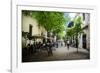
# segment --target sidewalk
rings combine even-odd
[[[65,60],[83,60],[81,59],[85,60],[83,59],[89,59],[90,55],[88,51],[84,49],[78,49],[78,53],[77,50],[77,48],[71,47],[70,47],[68,51],[67,47],[58,47],[60,48],[55,48],[55,50],[53,50],[53,56],[49,56],[48,57],[47,52],[43,51],[37,54],[38,55],[33,55],[23,60],[26,62],[31,62],[44,61],[52,61]]]
[[[83,49],[78,49],[78,53],[77,50],[77,48],[71,47],[70,47],[68,51],[67,47],[62,47],[60,48],[56,48],[55,52],[54,50],[53,52],[53,56],[52,57],[48,57],[48,60],[52,59],[59,60],[71,60],[84,59],[88,59],[89,57],[89,52],[87,50]]]
[[[68,53],[74,52],[77,51],[77,48],[73,47],[69,47],[69,51],[66,47]],[[89,53],[89,51],[87,51],[87,50],[82,48],[78,48],[78,52]]]

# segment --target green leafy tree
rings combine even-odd
[[[60,33],[64,30],[65,26],[66,18],[65,20],[64,13],[60,12],[54,12],[40,11],[35,11],[37,12],[33,12],[33,18],[34,16],[37,20],[39,24],[39,26],[40,26],[44,27],[47,31],[48,33],[53,32],[51,33],[56,33],[56,34]]]
[[[77,53],[78,51],[78,47],[79,43],[78,40],[79,34],[80,36],[82,32],[83,33],[82,27],[81,27],[83,23],[83,21],[82,16],[77,16],[74,21],[75,24],[74,29],[74,33],[76,37],[76,41]]]
[[[76,41],[77,53],[78,51],[78,44],[79,44],[78,40],[79,34],[80,36],[82,32],[83,33],[82,27],[81,27],[83,23],[83,21],[82,16],[78,16],[80,15],[76,16],[74,20],[73,19],[74,25],[74,26],[70,28],[67,28],[67,30],[66,34],[68,39],[73,39],[71,38],[75,37]]]
[[[64,14],[66,13],[60,12],[55,12],[41,11],[31,11],[23,10],[23,14],[29,16],[33,17],[34,19],[35,17],[38,23],[38,26],[44,27],[46,29],[49,34],[51,31],[54,35],[58,35],[59,37],[63,37],[64,36],[63,31],[66,30],[66,27],[65,27],[67,23],[70,19],[71,18],[67,15]]]

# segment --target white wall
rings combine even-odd
[[[82,33],[81,36],[79,38],[79,48],[82,48],[83,44],[82,46]]]
[[[86,46],[89,50],[90,48],[90,25],[91,27],[90,20],[90,14],[86,13],[85,14],[85,19],[83,25],[82,23],[82,27],[86,27],[84,26],[88,25],[88,28],[83,29],[84,34],[86,34]],[[82,39],[83,34],[81,34],[81,36],[79,38],[79,48],[83,48],[83,37]]]

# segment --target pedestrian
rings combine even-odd
[[[67,42],[67,47],[69,51],[69,47],[70,43],[68,39]]]
[[[52,42],[49,40],[47,43],[48,48],[47,46],[48,50],[48,56],[52,56],[53,55],[52,50]]]
[[[27,56],[31,55],[30,54],[30,44],[28,44],[27,47]]]
[[[65,48],[67,45],[67,40],[65,40]]]

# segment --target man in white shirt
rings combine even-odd
[[[67,47],[69,51],[69,45],[70,43],[68,39],[67,43]]]

